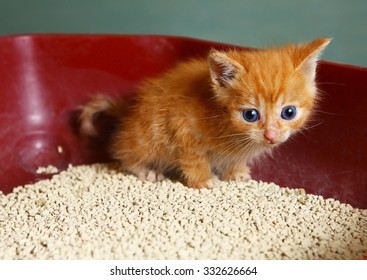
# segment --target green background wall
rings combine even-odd
[[[187,36],[255,47],[262,47],[291,41],[298,42],[321,36],[333,37],[335,39],[325,53],[324,59],[350,64],[367,66],[367,0],[305,0],[301,1],[289,0],[169,0],[0,0],[0,35],[27,33],[104,33],[145,34],[163,34]]]

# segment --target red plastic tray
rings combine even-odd
[[[186,38],[162,36],[65,35],[33,35],[0,37],[0,190],[7,194],[16,186],[33,182],[46,177],[35,173],[37,167],[51,164],[61,169],[65,169],[69,163],[75,165],[108,160],[102,141],[98,144],[79,137],[73,124],[75,108],[97,93],[129,95],[134,94],[134,88],[142,79],[155,75],[165,70],[179,60],[192,56],[204,55],[212,47],[226,48],[228,45]],[[366,91],[367,69],[326,62],[321,62],[319,70],[318,79],[320,88],[324,92],[316,126],[296,136],[275,151],[273,158],[267,158],[253,169],[253,177],[266,181],[273,181],[283,186],[302,187],[308,192],[334,198],[360,208],[367,208],[367,96]]]

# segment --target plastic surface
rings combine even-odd
[[[104,145],[105,140],[95,143],[79,137],[74,126],[75,109],[97,93],[129,95],[134,94],[134,87],[144,78],[159,74],[179,60],[192,56],[203,55],[212,47],[227,47],[216,43],[186,38],[157,36],[60,35],[34,35],[0,37],[0,190],[7,194],[16,186],[34,182],[50,176],[36,174],[37,167],[51,164],[61,169],[65,169],[69,163],[75,165],[108,160]],[[275,151],[272,158],[266,158],[253,168],[253,177],[266,181],[273,181],[283,186],[302,187],[308,192],[334,198],[360,208],[367,208],[367,96],[365,88],[367,69],[324,62],[320,64],[318,75],[319,86],[324,93],[317,117],[310,129],[298,134]]]

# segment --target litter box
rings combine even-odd
[[[102,138],[92,141],[79,136],[75,127],[75,109],[97,93],[127,96],[133,95],[136,85],[143,79],[160,73],[180,60],[193,56],[205,55],[210,48],[226,48],[234,46],[188,38],[166,36],[118,35],[25,35],[0,37],[0,190],[4,193],[9,193],[16,186],[32,183],[51,176],[37,173],[37,167],[52,165],[61,170],[66,169],[69,164],[75,165],[109,161],[105,148],[106,139]],[[344,65],[324,61],[319,64],[318,75],[318,82],[322,95],[321,105],[318,109],[317,117],[307,130],[294,136],[286,143],[275,150],[272,157],[265,158],[253,168],[253,179],[272,181],[282,186],[304,188],[306,192],[333,198],[360,208],[367,208],[367,96],[366,92],[367,68]],[[332,44],[338,43],[336,38]]]

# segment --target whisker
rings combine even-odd
[[[251,140],[247,146],[243,146],[241,150],[237,153],[235,158],[234,159],[235,162],[242,162],[247,158],[249,157],[249,154],[251,154],[252,146],[253,148],[254,142],[252,141]]]
[[[327,114],[327,115],[340,116],[345,116],[345,114],[341,114],[329,112],[321,110],[315,109],[314,111],[318,113]]]
[[[235,133],[233,134],[224,135],[220,136],[214,138],[217,139],[226,138],[238,136],[243,136],[246,134],[242,133]]]
[[[337,85],[346,86],[346,84],[344,83],[328,82],[317,82],[317,85]]]
[[[322,121],[319,122],[311,126],[306,126],[302,128],[305,130],[309,130],[320,125],[324,123],[323,119]]]
[[[227,145],[232,143],[232,141],[225,141],[219,144],[209,148],[208,151],[218,148],[222,146]]]
[[[242,147],[244,147],[248,145],[249,139],[238,141],[238,139],[235,140],[237,141],[231,141],[227,147],[222,151],[219,153],[223,154],[227,154],[219,161],[218,166],[220,166],[224,164],[228,159],[229,158],[238,151],[242,149]]]
[[[240,160],[244,161],[243,160],[251,155],[256,148],[257,150],[257,144],[249,138],[247,137],[245,140],[239,141],[234,142],[235,145],[229,145],[226,149],[227,152],[230,149],[235,148],[231,151],[229,151],[229,152],[224,158],[223,157],[219,163],[219,166],[224,164],[224,162],[228,160],[228,158],[232,156],[232,162],[239,162]]]

